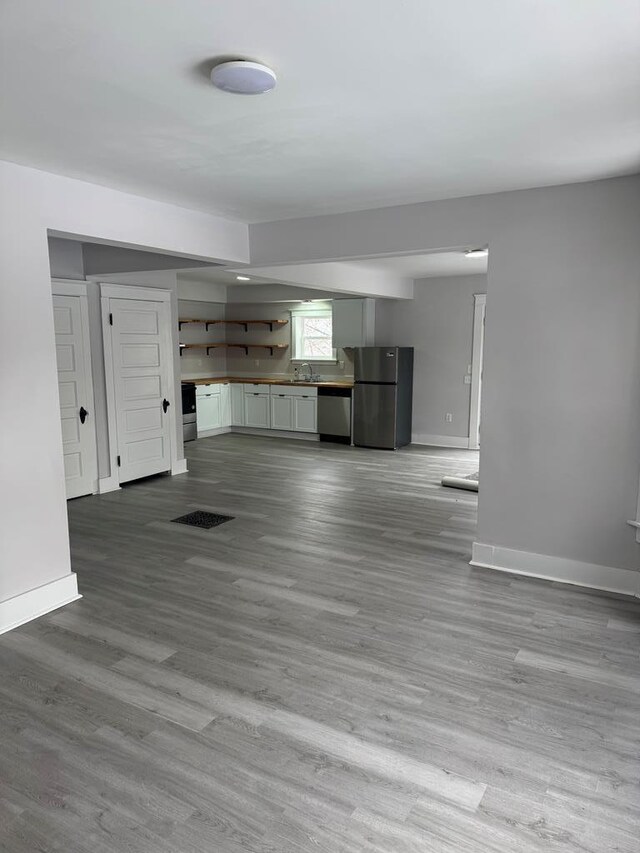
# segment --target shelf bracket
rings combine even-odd
[[[182,329],[182,325],[183,325],[182,321],[179,320],[178,323],[178,330],[181,331]]]
[[[271,346],[269,347],[270,353],[270,355],[273,356],[274,348],[275,347]]]
[[[208,356],[210,355],[210,351],[211,349],[215,349],[215,347],[206,346],[206,355]]]

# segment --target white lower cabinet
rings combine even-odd
[[[259,429],[270,429],[288,432],[317,433],[317,389],[313,387],[285,385],[265,385],[257,383],[212,383],[196,387],[196,399],[197,430],[199,434],[234,426],[242,426]]]
[[[293,425],[292,429],[296,431],[317,432],[317,396],[302,396],[293,397]]]
[[[197,429],[198,433],[216,429],[222,427],[222,396],[220,386],[215,387],[214,386],[198,386],[196,397],[196,407]],[[207,389],[201,391],[200,388]]]
[[[272,389],[271,398],[271,429],[286,430],[290,431],[294,429],[294,397],[281,393],[274,393]]]
[[[271,428],[290,431],[317,432],[317,388],[313,387],[290,385],[272,385],[271,390]]]
[[[245,391],[244,396],[244,426],[254,428],[263,428],[268,429],[271,427],[270,406],[270,396],[268,390],[267,386],[267,393],[254,391]]]

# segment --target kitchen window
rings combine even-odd
[[[308,307],[303,306],[299,309],[291,310],[292,348],[292,361],[335,361],[336,355],[332,340],[332,307]]]

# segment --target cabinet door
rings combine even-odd
[[[244,411],[244,392],[243,385],[239,384],[233,384],[229,385],[231,397],[231,425],[236,426],[244,426],[245,422]]]
[[[218,393],[202,395],[196,398],[197,429],[199,433],[205,431],[219,428],[222,424],[221,417],[221,395]]]
[[[271,394],[271,428],[282,430],[294,430],[294,418],[293,411],[294,397],[283,394]]]
[[[354,299],[335,299],[332,303],[332,327],[333,347],[338,348],[370,346],[374,344],[375,316],[375,300],[368,298],[356,298]]]
[[[294,424],[293,429],[297,431],[317,432],[317,399],[311,397],[299,396],[294,398]]]
[[[245,422],[244,426],[258,428],[270,428],[270,398],[268,394],[260,394],[256,392],[249,392],[244,394]]]

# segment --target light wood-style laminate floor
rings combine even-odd
[[[413,447],[395,453],[228,434],[187,445],[190,474],[144,480],[111,494],[69,503],[72,554],[84,599],[0,638],[0,849],[9,853],[308,853],[577,853],[638,853],[640,822],[640,606],[634,601],[473,568],[467,564],[476,521],[477,495],[440,488],[442,473],[468,474],[477,469],[477,453]],[[198,507],[237,516],[235,520],[206,532],[170,523],[171,519]]]

